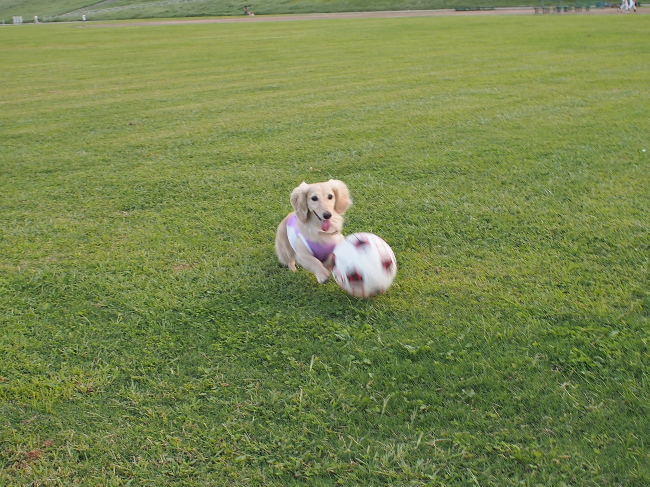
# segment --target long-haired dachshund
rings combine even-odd
[[[328,282],[332,265],[332,250],[342,239],[343,215],[352,203],[347,186],[340,180],[330,180],[326,182],[308,184],[304,182],[292,191],[290,201],[295,211],[286,216],[277,228],[275,247],[279,260],[291,270],[296,272],[296,263],[314,274],[320,283]]]

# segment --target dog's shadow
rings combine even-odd
[[[319,284],[312,273],[300,268],[293,273],[270,256],[255,269],[255,275],[219,288],[210,298],[205,309],[212,310],[212,320],[217,337],[245,333],[252,341],[269,342],[269,337],[283,336],[290,342],[301,341],[310,336],[316,340],[323,340],[325,336],[335,334],[350,327],[361,326],[370,322],[385,325],[386,300],[384,295],[365,299],[350,296],[331,278],[326,284]]]

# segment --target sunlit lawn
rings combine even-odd
[[[9,485],[581,485],[646,485],[650,484],[648,371],[650,178],[648,172],[650,16],[533,16],[436,18],[110,28],[67,25],[0,28],[0,482]],[[398,279],[386,295],[366,301],[348,297],[332,282],[320,286],[308,272],[292,273],[278,265],[272,248],[276,225],[290,209],[289,194],[296,184],[339,178],[349,185],[355,203],[348,213],[346,231],[376,232],[392,245],[399,263]]]

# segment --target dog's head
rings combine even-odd
[[[323,232],[342,231],[342,216],[352,203],[348,188],[341,180],[330,180],[326,182],[308,184],[304,182],[292,191],[291,198],[291,203],[299,220],[305,224],[311,218],[316,218],[319,222]]]

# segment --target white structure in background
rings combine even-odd
[[[13,24],[16,25],[21,24],[23,23],[23,19],[22,16],[13,16]]]

